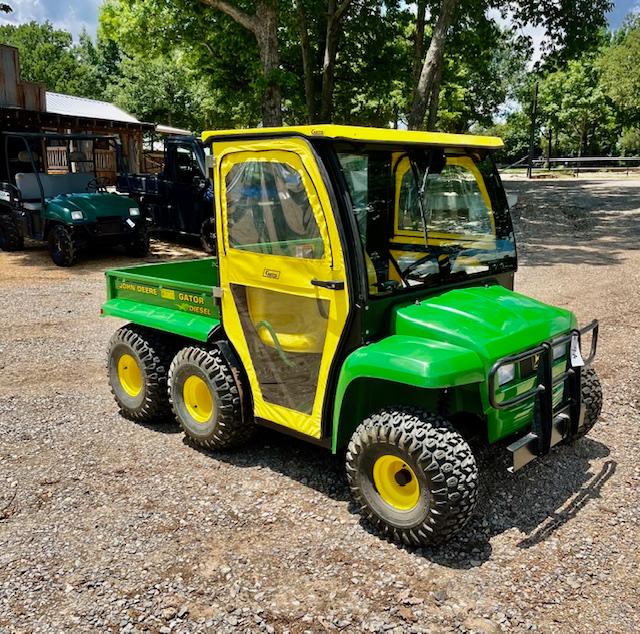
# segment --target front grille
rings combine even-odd
[[[96,233],[103,235],[113,234],[117,234],[121,233],[123,228],[122,219],[118,217],[107,217],[98,219],[95,229]]]

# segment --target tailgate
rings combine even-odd
[[[137,324],[206,342],[211,333],[220,323],[217,299],[219,295],[217,262],[215,258],[157,264],[149,264],[106,271],[107,291],[107,302],[102,306],[101,314],[123,318]]]

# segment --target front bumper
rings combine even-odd
[[[508,450],[512,453],[513,462],[510,471],[516,471],[537,457],[548,454],[553,446],[565,439],[570,439],[575,437],[584,423],[584,406],[581,399],[581,377],[582,369],[590,364],[595,357],[598,337],[598,323],[596,319],[590,324],[581,330],[575,329],[568,334],[543,343],[526,351],[499,359],[493,366],[489,374],[488,386],[490,406],[498,410],[512,409],[528,401],[533,401],[533,420],[530,432],[509,445]],[[527,363],[536,368],[535,382],[532,388],[508,400],[500,399],[497,378],[499,369],[505,365]],[[567,346],[564,372],[553,378],[553,349],[563,345]],[[591,333],[591,344],[589,354],[580,365],[582,337]],[[562,383],[563,394],[560,403],[554,407],[554,388]],[[577,356],[573,354],[575,350],[579,351]]]

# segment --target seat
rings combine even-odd
[[[317,301],[324,301],[247,286],[246,293],[248,310],[251,321],[262,343],[279,351],[297,353],[322,353],[328,321],[321,313]]]
[[[21,193],[23,201],[27,203],[40,201],[41,197],[41,191],[38,182],[38,176],[39,178],[45,198],[51,198],[61,194],[86,193],[88,185],[94,177],[91,173],[46,174],[42,173],[37,174],[33,173],[18,173],[16,176],[16,185]]]
[[[33,211],[39,211],[43,208],[41,202],[33,201],[25,201],[27,202],[23,202],[23,206],[26,210]]]

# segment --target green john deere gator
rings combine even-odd
[[[325,125],[203,133],[203,141],[211,147],[217,257],[108,270],[104,314],[129,320],[111,339],[108,366],[110,384],[123,415],[142,422],[173,412],[188,437],[197,445],[221,451],[246,441],[259,425],[280,430],[338,452],[346,447],[346,473],[353,496],[362,513],[386,536],[411,545],[445,540],[466,524],[476,504],[478,468],[468,441],[474,437],[488,444],[507,439],[514,470],[549,452],[554,445],[584,436],[597,421],[603,400],[599,380],[590,364],[596,352],[597,321],[580,330],[573,313],[513,292],[516,248],[505,192],[491,155],[503,144],[496,138]]]

